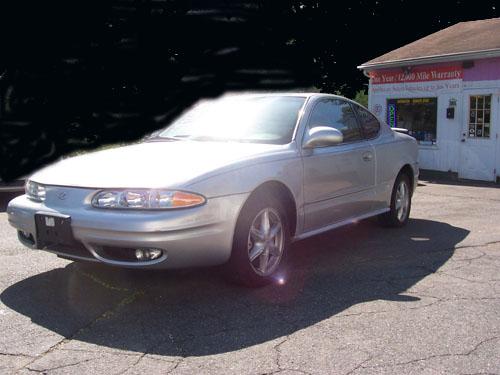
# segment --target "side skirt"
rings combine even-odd
[[[379,210],[370,212],[359,216],[352,217],[343,221],[338,222],[321,228],[306,232],[294,237],[292,241],[294,242],[308,238],[328,231],[357,222],[357,221],[365,219],[385,213],[391,210],[389,208],[385,208]]]

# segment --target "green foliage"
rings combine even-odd
[[[363,89],[358,91],[357,91],[355,96],[353,100],[362,105],[366,107],[368,107],[368,96],[367,92]]]

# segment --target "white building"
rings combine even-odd
[[[406,128],[419,142],[419,162],[422,169],[456,172],[460,178],[491,181],[500,180],[500,18],[487,20],[460,23],[381,56],[359,66],[370,79],[369,90],[369,108],[393,127]]]

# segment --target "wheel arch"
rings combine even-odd
[[[402,174],[406,174],[408,177],[410,181],[410,189],[412,195],[413,193],[415,188],[414,183],[415,185],[415,176],[414,171],[410,164],[405,164],[400,170],[398,174],[398,176]]]
[[[272,194],[282,202],[286,211],[290,233],[292,239],[295,235],[297,227],[297,207],[295,198],[288,186],[286,186],[283,182],[275,180],[271,180],[263,183],[256,187],[251,193],[243,205],[241,212],[244,208],[247,203],[258,194]]]

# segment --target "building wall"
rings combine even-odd
[[[490,59],[486,59],[476,60],[474,63],[474,67],[469,69],[464,69],[463,78],[464,82],[483,81],[491,81],[500,80],[500,58],[492,58]]]
[[[459,172],[463,147],[463,134],[468,128],[468,102],[469,94],[474,92],[479,93],[483,91],[494,95],[493,100],[500,101],[500,58],[473,61],[475,66],[467,69],[462,69],[462,63],[453,62],[415,67],[412,70],[418,74],[412,77],[398,76],[394,82],[386,83],[394,74],[394,69],[371,72],[372,76],[369,88],[369,108],[383,120],[387,120],[387,99],[418,98],[437,97],[437,133],[435,145],[419,145],[419,160],[421,168],[434,170]],[[434,68],[438,72],[443,71],[452,73],[448,74],[456,79],[445,79],[433,80],[419,79],[418,72],[426,72],[444,79],[447,75],[439,75],[433,73]],[[495,121],[493,133],[500,133],[500,104],[495,104],[493,121]],[[496,156],[497,175],[500,175],[500,141],[496,141]],[[455,102],[455,119],[446,119],[447,108],[451,107],[451,102]],[[387,75],[384,82],[383,74]],[[453,73],[456,67],[458,73]],[[421,73],[425,79],[425,74]],[[497,134],[492,134],[493,138]]]

